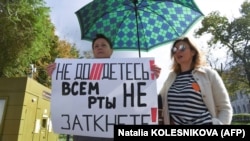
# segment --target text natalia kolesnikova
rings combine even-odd
[[[154,129],[146,130],[140,129],[134,130],[132,129],[128,130],[122,129],[118,129],[118,136],[218,136],[218,133],[216,129]]]

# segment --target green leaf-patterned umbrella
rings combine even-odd
[[[77,11],[76,12],[77,17],[80,25],[81,31],[81,39],[90,40],[94,38],[97,33],[102,33],[111,38],[113,44],[114,50],[139,50],[139,57],[141,57],[141,51],[148,51],[153,48],[164,43],[170,42],[181,36],[203,15],[193,0],[94,0],[88,4]]]

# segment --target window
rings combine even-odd
[[[2,133],[3,124],[4,120],[5,113],[7,104],[7,97],[0,97],[0,133]]]
[[[45,119],[42,119],[42,128],[46,128],[47,126],[47,119],[43,118]]]

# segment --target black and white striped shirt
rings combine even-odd
[[[168,98],[169,110],[170,116],[175,125],[198,125],[211,124],[212,122],[212,118],[206,106],[205,105],[201,96],[200,89],[198,84],[193,77],[190,70],[186,72],[180,73],[176,78],[175,82],[173,83],[168,92]]]

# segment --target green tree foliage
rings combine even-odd
[[[45,7],[43,1],[40,0],[32,1],[25,0],[11,1],[6,0],[1,2],[0,23],[0,30],[1,28],[0,37],[0,77],[17,77],[26,76],[27,69],[30,64],[37,60],[41,57],[49,54],[50,48],[50,43],[52,36],[53,38],[54,27],[51,23],[49,17],[49,9]]]
[[[55,58],[60,57],[69,58],[74,57],[78,57],[78,51],[70,44],[65,41],[60,41],[58,37],[55,34],[55,27],[51,22],[49,16],[49,8],[45,6],[44,0],[16,0],[18,1],[10,0],[0,0],[0,30],[1,28],[0,37],[0,77],[24,77],[28,76],[31,72],[30,64],[34,64],[37,70],[32,77],[42,84],[50,87],[50,79],[46,71],[46,67],[51,63],[54,62]]]
[[[202,20],[202,27],[198,29],[194,34],[199,37],[205,34],[211,34],[211,38],[208,42],[209,48],[223,48],[227,50],[227,53],[232,59],[229,64],[229,69],[223,71],[223,77],[228,88],[230,92],[234,92],[234,90],[241,88],[250,88],[250,3],[246,1],[241,5],[240,14],[241,12],[241,17],[230,20],[222,15],[221,17],[219,12],[212,12]],[[222,46],[215,46],[219,44]]]

